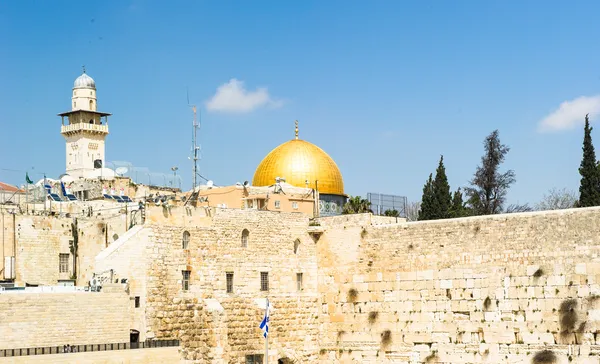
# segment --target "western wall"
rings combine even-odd
[[[419,222],[363,214],[311,219],[302,214],[233,209],[178,207],[148,207],[146,222],[121,232],[116,240],[106,242],[95,219],[80,224],[80,247],[87,246],[78,284],[95,273],[98,278],[110,271],[110,281],[125,279],[127,314],[122,316],[117,328],[107,324],[101,341],[123,341],[131,328],[140,332],[140,341],[176,339],[180,341],[180,358],[189,362],[244,363],[247,356],[264,354],[264,340],[258,327],[264,313],[264,297],[269,297],[272,306],[269,345],[270,361],[340,363],[531,363],[536,354],[549,349],[560,363],[600,363],[600,345],[596,329],[600,315],[600,207]],[[17,260],[23,281],[47,279],[39,284],[54,284],[59,275],[57,253],[68,248],[71,218],[15,215]],[[2,294],[5,316],[0,328],[7,338],[13,327],[29,324],[22,313],[41,305],[47,309],[36,311],[36,323],[49,319],[44,335],[51,337],[61,329],[53,323],[66,296],[29,296],[18,304],[10,294]],[[98,298],[86,303],[100,318],[112,305]],[[90,339],[76,332],[61,339],[86,345]],[[182,271],[190,271],[189,290],[182,290]],[[268,272],[268,291],[261,290],[261,272]],[[27,345],[37,346],[45,339],[38,332]],[[233,273],[232,292],[227,292],[226,273]],[[79,310],[78,297],[71,308],[64,306],[62,314]],[[114,215],[111,225],[121,226],[124,221]],[[182,247],[184,232],[190,233],[187,248]],[[241,241],[244,229],[249,232],[245,247]],[[8,250],[12,231],[5,230]],[[39,254],[27,253],[37,248]]]
[[[598,363],[600,352],[596,334],[600,311],[600,208],[566,210],[384,225],[368,225],[361,215],[322,219],[324,233],[317,243],[321,331],[321,362],[355,362],[532,363],[534,355],[543,350],[553,350],[558,362]]]
[[[172,213],[147,225],[128,242],[97,264],[115,267],[116,272],[124,271],[117,262],[127,262],[127,246],[144,246],[139,254],[146,256],[145,275],[131,278],[132,282],[143,279],[145,339],[181,339],[181,357],[194,362],[243,363],[246,355],[264,353],[264,341],[258,326],[263,314],[265,292],[260,288],[260,272],[269,272],[268,297],[272,303],[269,359],[289,362],[426,363],[531,363],[535,355],[549,349],[559,362],[600,363],[600,346],[596,345],[596,323],[600,314],[599,208],[589,208],[410,223],[366,214],[321,218],[311,223],[301,214],[225,209],[214,209],[212,213],[194,218],[194,210],[179,218]],[[181,271],[191,271],[189,291],[182,291]],[[234,274],[233,293],[227,293],[225,277],[228,271]],[[243,228],[250,231],[247,247],[242,247],[240,242]],[[184,231],[191,233],[188,250],[181,247]],[[302,288],[298,290],[296,273],[302,273]]]

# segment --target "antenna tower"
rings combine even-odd
[[[193,176],[192,181],[193,185],[192,191],[194,192],[197,186],[198,166],[198,162],[199,158],[198,153],[200,148],[197,144],[197,133],[199,126],[196,115],[197,111],[196,109],[196,105],[189,105],[189,92],[188,90],[188,106],[191,106],[193,111],[193,128],[192,141],[193,155],[191,159],[193,160]]]

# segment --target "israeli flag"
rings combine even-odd
[[[263,335],[266,339],[267,338],[269,329],[269,302],[267,298],[266,300],[266,306],[265,315],[260,325],[260,329],[263,331]]]

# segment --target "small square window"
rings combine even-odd
[[[298,209],[298,202],[292,202],[292,205],[293,209]]]
[[[269,289],[269,279],[268,272],[261,272],[261,291],[268,291]]]
[[[140,298],[139,296],[135,296],[134,303],[135,301],[135,308],[139,308],[140,306]]]
[[[182,272],[182,288],[184,291],[188,291],[189,290],[190,278],[190,271],[186,270],[185,270],[183,271]]]
[[[280,208],[280,202],[281,201],[277,200],[275,202],[275,208],[278,209]]]
[[[264,361],[263,356],[262,354],[256,354],[254,355],[246,355],[246,364],[263,364]]]
[[[226,289],[227,293],[233,293],[233,283],[234,273],[232,272],[227,272],[226,275]]]

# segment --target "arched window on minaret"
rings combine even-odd
[[[91,100],[89,102],[89,108],[92,112],[94,109],[94,102],[95,101]]]

